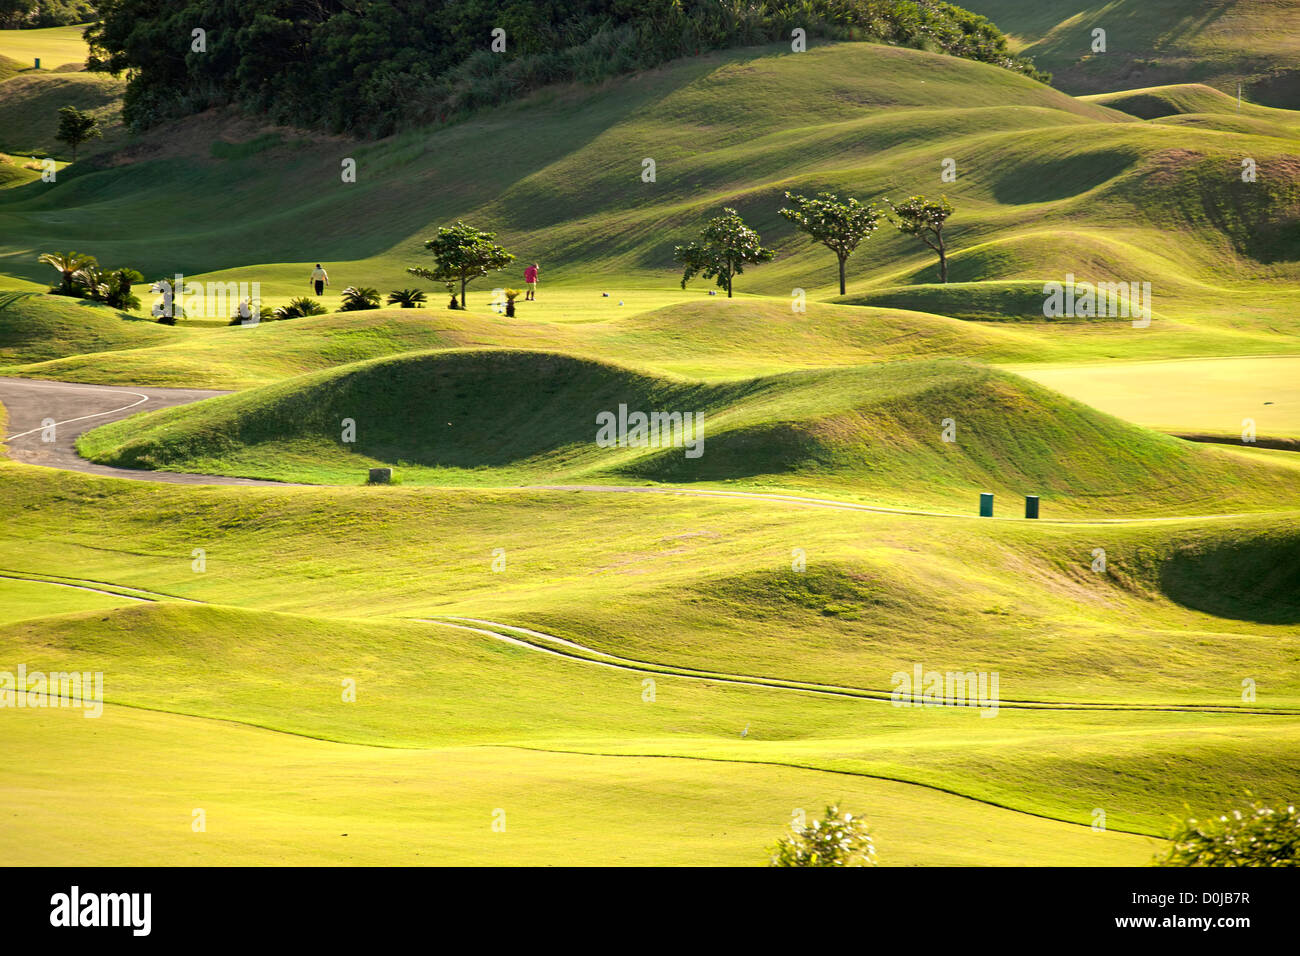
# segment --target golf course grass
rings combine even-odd
[[[92,720],[67,705],[3,708],[0,855],[14,864],[61,864],[761,865],[793,815],[837,802],[869,820],[883,865],[1147,865],[1177,819],[1260,800],[1294,800],[1300,773],[1300,510],[1300,358],[1300,113],[1245,104],[1184,78],[1077,97],[991,65],[863,42],[711,52],[591,87],[548,87],[522,102],[373,142],[275,126],[219,110],[99,144],[48,183],[0,168],[0,379],[230,390],[231,394],[106,422],[79,435],[82,457],[119,468],[283,481],[284,487],[139,482],[0,460],[0,671],[103,673],[103,714]],[[779,215],[784,193],[828,190],[872,201],[945,193],[954,204],[946,284],[929,249],[885,222],[851,259],[841,296],[833,257]],[[175,327],[151,321],[153,278],[257,284],[266,306],[304,295],[317,260],[330,272],[324,315],[230,326],[236,297],[189,305]],[[737,209],[778,256],[739,275],[733,299],[697,279],[682,289],[671,252],[725,206]],[[433,264],[423,241],[458,219],[495,232],[517,261],[470,286],[466,310],[404,270]],[[0,77],[1,150],[64,151],[50,140],[42,82],[71,77],[114,107],[121,92],[105,74],[11,72]],[[71,248],[144,273],[140,310],[125,312],[46,292],[59,276],[37,256]],[[598,444],[600,415],[621,409],[701,414],[700,449]],[[1150,317],[1044,314],[1045,283],[1149,282]],[[994,706],[924,706],[890,696],[913,669],[997,677]],[[427,306],[338,312],[347,285],[423,289]],[[543,267],[539,295],[505,316],[492,302],[534,260]],[[51,31],[0,31],[0,54],[17,61],[64,42]],[[1055,3],[1017,37],[1055,37]],[[394,469],[395,486],[365,484],[379,467]],[[979,494],[995,494],[994,518],[978,518]],[[1041,518],[1024,518],[1024,495],[1040,496]]]

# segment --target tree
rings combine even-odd
[[[84,290],[85,296],[95,301],[105,301],[108,291],[106,274],[101,270],[96,262],[91,262],[84,265],[74,275],[74,282]]]
[[[674,247],[674,259],[683,265],[682,289],[697,274],[707,278],[715,278],[719,287],[726,289],[728,297],[732,297],[734,276],[742,274],[745,263],[758,263],[772,260],[776,256],[773,251],[761,246],[759,234],[747,225],[733,208],[723,208],[723,215],[712,219],[701,232],[701,241]]]
[[[355,311],[377,309],[380,305],[380,292],[374,287],[359,287],[351,286],[344,289],[342,293],[342,305],[340,311]]]
[[[942,232],[945,223],[954,211],[946,196],[941,196],[939,200],[929,200],[922,196],[913,196],[897,207],[886,199],[894,213],[889,219],[901,232],[918,237],[939,255],[941,282],[947,283],[946,247]]]
[[[1238,810],[1204,821],[1189,819],[1176,826],[1167,855],[1157,861],[1158,865],[1169,867],[1291,867],[1300,866],[1300,815],[1293,803],[1276,808],[1255,802],[1244,813]]]
[[[387,304],[391,305],[396,304],[403,308],[422,308],[427,299],[426,295],[423,291],[415,289],[402,289],[390,292],[387,298]]]
[[[773,849],[769,866],[778,867],[851,867],[876,865],[876,852],[864,820],[841,810],[837,804],[826,807],[824,818],[802,827],[792,824],[789,833],[779,841]]]
[[[65,253],[47,253],[40,256],[38,261],[52,266],[60,273],[61,279],[58,294],[69,296],[76,296],[74,281],[76,274],[85,267],[98,265],[95,257],[73,251]]]
[[[102,136],[102,130],[99,126],[99,121],[94,115],[69,105],[59,109],[59,124],[56,139],[69,145],[73,152],[73,161],[76,162],[77,146],[91,139]]]
[[[7,29],[17,29],[22,27],[36,9],[36,0],[0,0],[0,28]]]
[[[874,205],[868,206],[851,197],[845,202],[833,193],[819,192],[814,199],[786,192],[785,197],[795,208],[781,208],[780,214],[796,224],[798,228],[816,241],[830,248],[837,255],[839,270],[839,288],[841,296],[846,293],[845,263],[861,242],[870,237],[877,227],[881,213]]]
[[[425,245],[434,255],[438,267],[432,270],[422,267],[411,267],[406,270],[410,274],[437,282],[458,281],[460,286],[460,309],[466,309],[466,287],[469,282],[504,268],[517,258],[495,242],[497,234],[478,230],[458,220],[454,226],[440,228],[437,237],[426,241]]]
[[[139,308],[140,304],[138,297],[133,294],[132,287],[136,284],[144,281],[144,276],[139,272],[128,267],[123,267],[110,271],[104,278],[105,293],[104,301],[112,307],[128,311]]]

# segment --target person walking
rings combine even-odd
[[[534,263],[525,269],[524,278],[527,289],[526,294],[526,301],[531,301],[535,300],[535,294],[538,281],[539,267],[538,263]]]
[[[323,268],[320,263],[317,263],[311,275],[311,281],[314,286],[316,296],[323,296],[325,287],[329,284],[329,278],[327,272]]]

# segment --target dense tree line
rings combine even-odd
[[[96,18],[95,4],[89,0],[0,0],[0,28],[8,29],[53,27],[86,23]]]
[[[126,124],[139,131],[169,117],[234,103],[286,124],[381,136],[408,125],[448,119],[558,81],[592,82],[706,50],[790,40],[793,29],[802,27],[809,37],[870,40],[932,50],[986,62],[1043,79],[1030,62],[1011,56],[1002,33],[985,18],[936,0],[496,0],[196,0],[159,4],[155,0],[100,0],[101,22],[90,31],[92,58],[131,78],[123,107]],[[504,29],[504,51],[491,51],[492,32]]]

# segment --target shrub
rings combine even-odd
[[[515,305],[515,301],[521,293],[522,290],[506,288],[503,292],[505,300],[504,314],[508,317],[514,317],[516,314]]]
[[[106,276],[97,263],[92,262],[85,265],[74,274],[73,279],[74,284],[79,290],[79,296],[103,303],[107,295],[107,287]]]
[[[360,287],[350,286],[342,291],[342,305],[340,311],[356,311],[376,309],[380,308],[380,294],[378,290],[372,287]]]
[[[104,301],[110,306],[127,311],[138,309],[141,301],[133,292],[133,286],[144,281],[144,276],[139,272],[128,267],[122,267],[109,272],[104,278]]]
[[[265,305],[260,305],[258,312],[258,322],[264,322],[275,321],[277,317],[274,310],[270,307]],[[244,317],[242,317],[237,310],[227,325],[233,326],[247,324],[251,325],[256,323],[245,323]]]
[[[285,320],[308,316],[327,314],[328,310],[320,302],[308,297],[299,297],[291,300],[287,305],[276,308],[273,312],[273,317],[278,320]]]
[[[184,296],[174,293],[172,287],[172,278],[161,278],[150,283],[149,293],[161,296],[161,301],[156,302],[151,306],[150,310],[160,324],[175,325],[177,319],[185,316],[182,300]],[[164,314],[169,308],[171,315]]]
[[[1255,802],[1246,811],[1236,810],[1209,820],[1188,819],[1177,826],[1171,837],[1173,843],[1166,855],[1156,861],[1157,865],[1171,867],[1300,867],[1300,817],[1295,806],[1290,804],[1277,808]]]
[[[770,867],[827,867],[876,866],[876,852],[864,820],[841,810],[837,804],[826,807],[824,818],[802,827],[792,824],[789,833],[779,841],[773,849]]]
[[[402,289],[390,292],[387,298],[387,304],[391,305],[396,304],[403,308],[422,308],[427,299],[426,295],[423,291],[415,289]]]
[[[47,253],[40,255],[38,262],[52,266],[60,275],[60,285],[50,289],[50,293],[81,298],[84,294],[79,285],[76,275],[86,268],[98,268],[98,263],[94,256],[71,251],[64,253]]]

